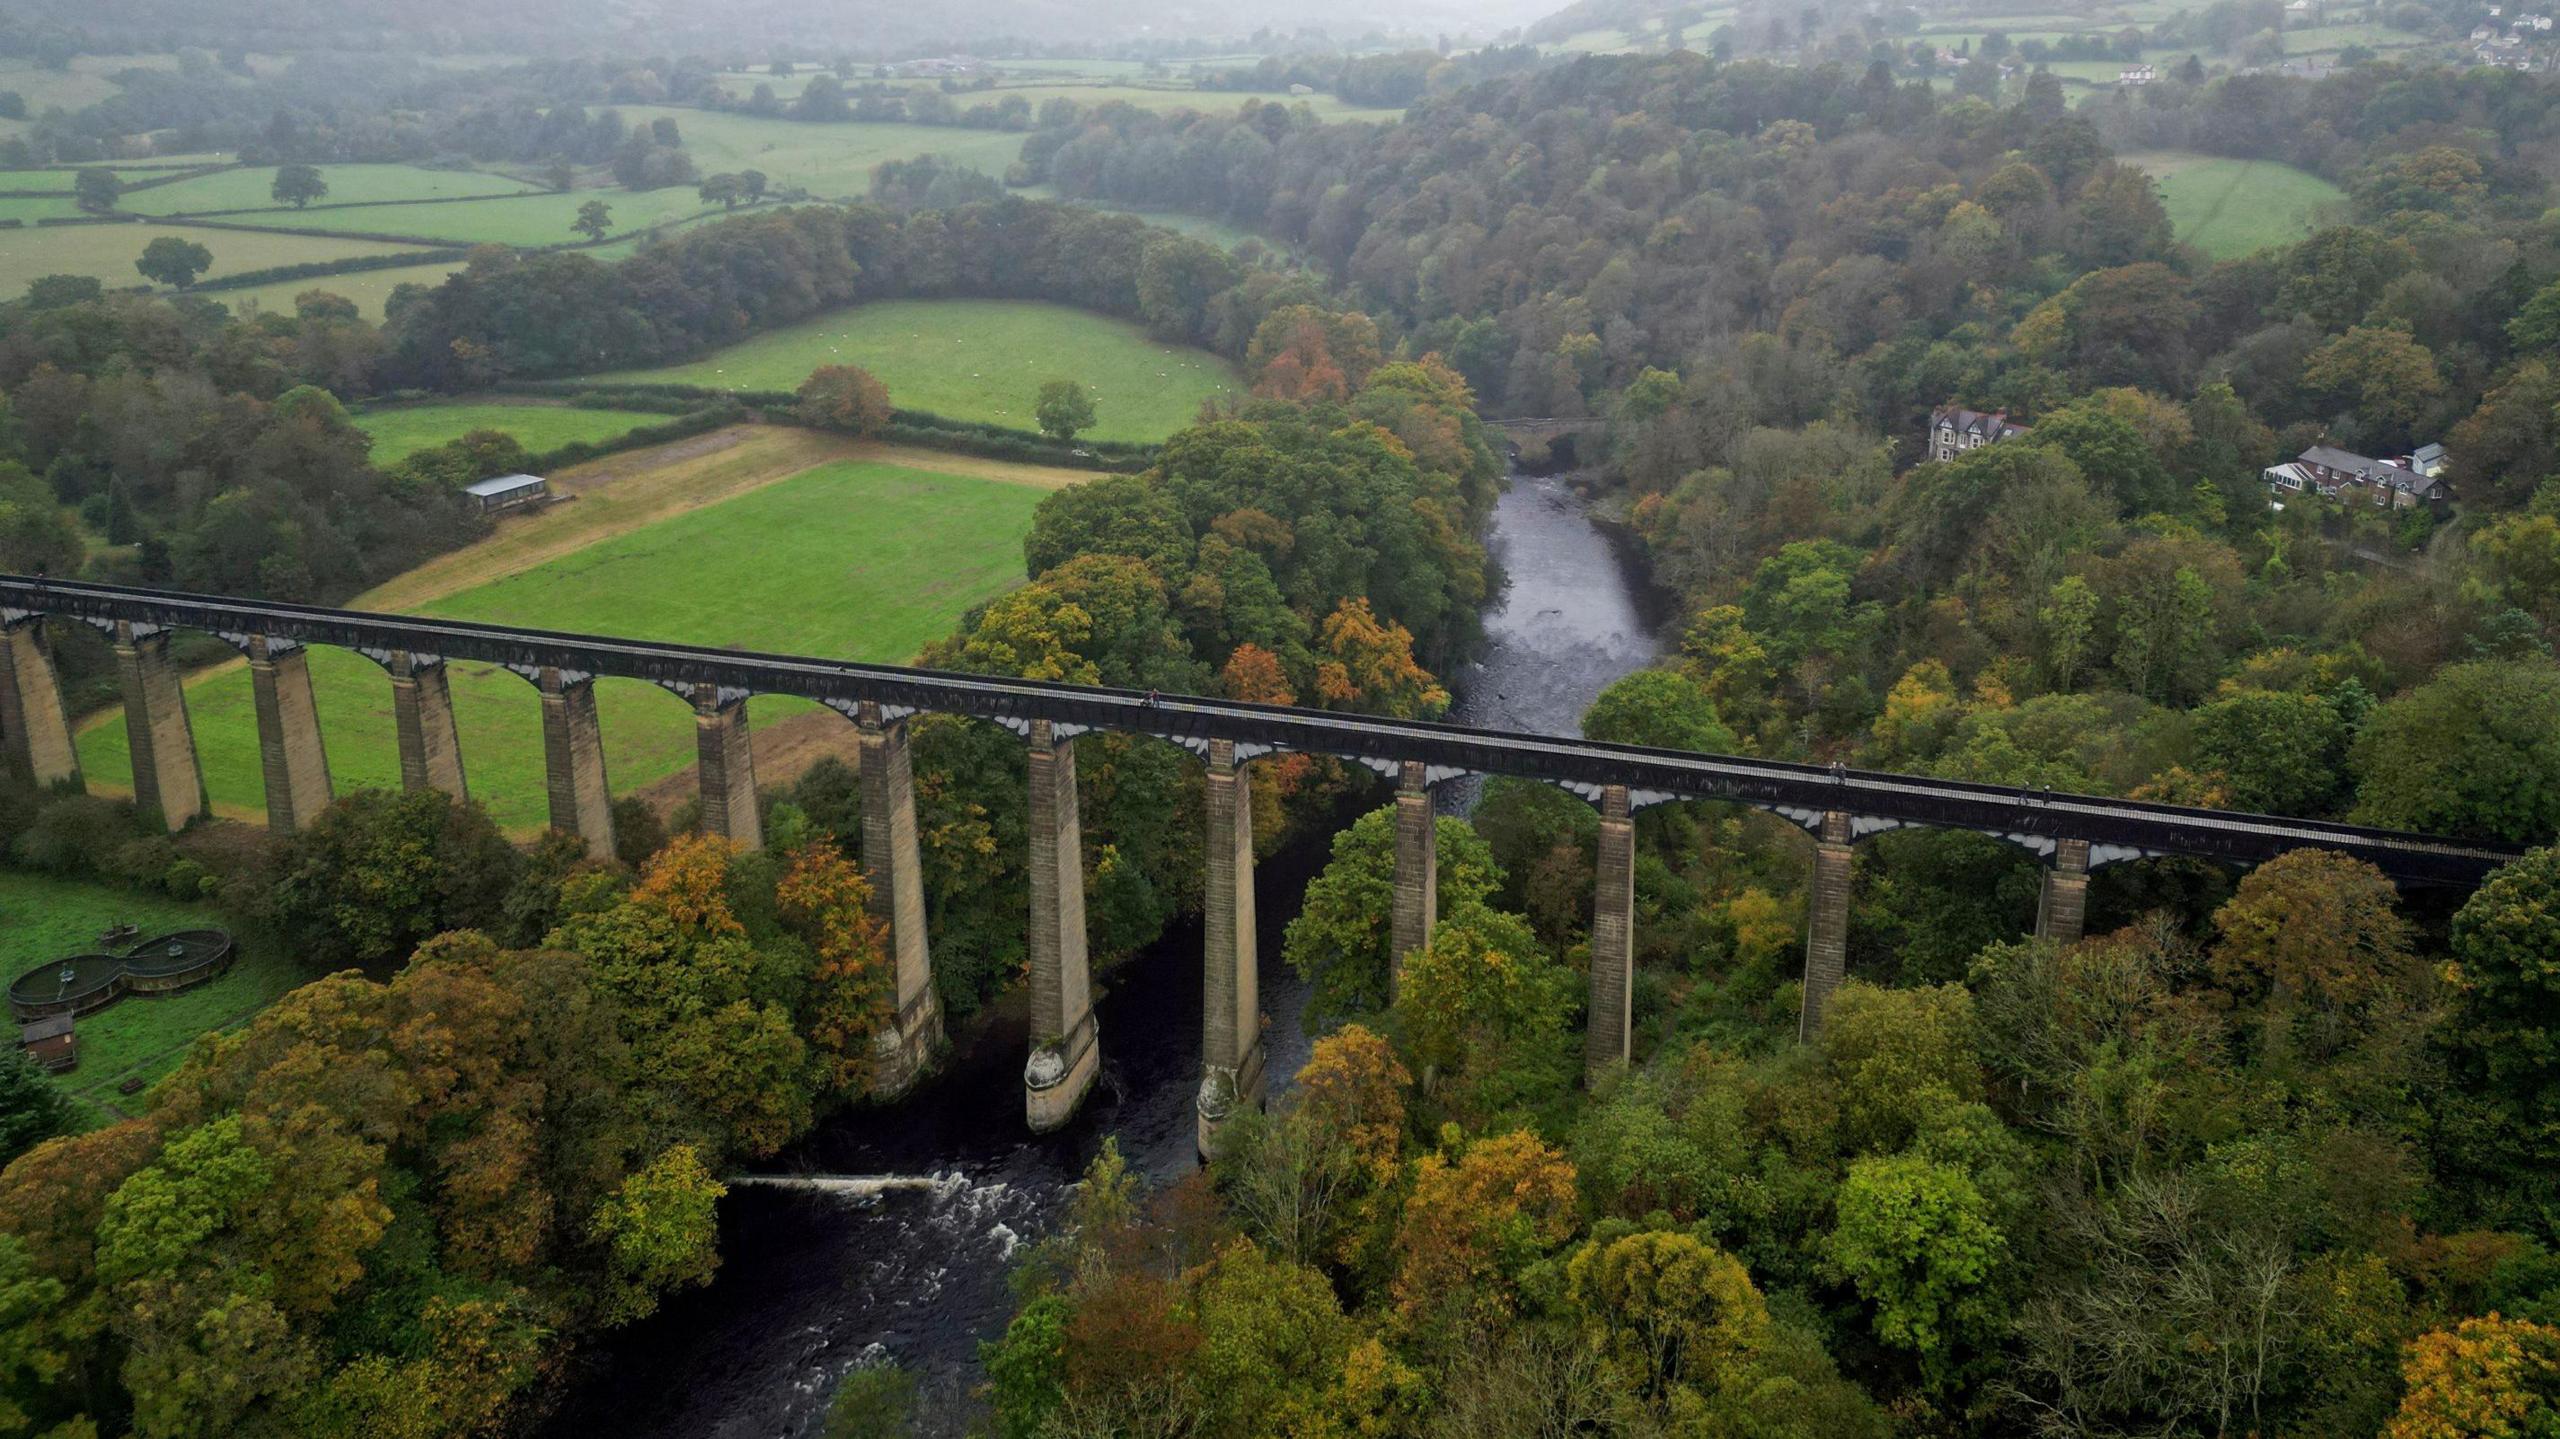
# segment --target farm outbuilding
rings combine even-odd
[[[21,1047],[34,1062],[49,1072],[60,1073],[75,1068],[79,1059],[74,1019],[66,1013],[36,1019],[22,1026]]]
[[[542,502],[549,497],[547,479],[527,474],[513,474],[483,480],[466,487],[466,494],[472,497],[481,513],[491,513]]]

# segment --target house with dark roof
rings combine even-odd
[[[2003,411],[1985,413],[1949,406],[1933,410],[1931,415],[1927,458],[1940,461],[1949,460],[1965,450],[2026,434],[2032,427],[2011,422]]]
[[[2441,475],[2446,459],[2441,445],[2427,445],[2411,456],[2385,460],[2373,459],[2325,445],[2313,445],[2294,460],[2266,468],[2261,477],[2271,490],[2295,495],[2308,491],[2329,498],[2365,502],[2387,510],[2448,506],[2453,494]]]

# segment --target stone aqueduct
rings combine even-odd
[[[0,577],[0,733],[13,766],[42,785],[77,785],[78,759],[43,628],[45,621],[89,623],[109,635],[117,658],[138,803],[174,831],[207,808],[181,682],[167,644],[177,628],[214,633],[245,654],[252,678],[270,826],[290,832],[329,802],[332,787],[304,647],[335,644],[375,659],[390,675],[403,784],[464,796],[468,785],[446,675],[456,659],[505,666],[540,692],[550,821],[603,856],[614,844],[594,684],[599,676],[642,680],[669,689],[694,707],[704,826],[748,848],[762,844],[745,704],[752,694],[800,695],[844,714],[859,730],[864,865],[895,954],[897,1021],[877,1039],[886,1092],[911,1085],[942,1039],[931,968],[905,720],[928,712],[972,716],[1007,727],[1028,745],[1032,1050],[1025,1069],[1026,1118],[1035,1131],[1064,1125],[1091,1084],[1100,1058],[1088,973],[1074,739],[1096,729],[1155,736],[1192,750],[1206,766],[1207,845],[1204,1070],[1198,1105],[1203,1146],[1222,1117],[1264,1090],[1249,805],[1240,780],[1249,761],[1278,752],[1328,754],[1368,766],[1396,783],[1392,952],[1401,959],[1426,945],[1437,900],[1430,786],[1463,774],[1510,775],[1557,784],[1600,809],[1585,1070],[1595,1075],[1630,1056],[1635,811],[1686,799],[1742,802],[1784,816],[1814,838],[1801,1033],[1813,1034],[1844,972],[1853,844],[1870,834],[1912,824],[1998,835],[2037,854],[2046,867],[2036,932],[2064,942],[2080,937],[2090,870],[2120,860],[2179,853],[2246,865],[2309,846],[2367,859],[2401,884],[2473,886],[2513,850],[2326,823],[1269,706],[39,579]]]

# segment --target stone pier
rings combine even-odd
[[[743,850],[761,850],[763,843],[745,695],[725,692],[713,684],[696,684],[692,693],[696,724],[699,792],[704,831],[724,838]]]
[[[154,816],[173,834],[206,812],[207,806],[180,675],[168,653],[168,630],[119,620],[114,631],[114,648],[121,682],[136,805],[147,816]]]
[[[1098,1034],[1091,1003],[1076,775],[1072,738],[1057,737],[1049,720],[1032,720],[1028,761],[1029,799],[1031,1026],[1032,1052],[1025,1068],[1026,1118],[1034,1133],[1055,1130],[1071,1119],[1098,1071]]]
[[[1436,851],[1435,818],[1422,762],[1403,761],[1395,807],[1395,868],[1387,996],[1391,1002],[1398,993],[1400,976],[1406,957],[1418,950],[1428,950],[1437,916]]]
[[[332,783],[304,647],[298,642],[251,635],[248,650],[269,829],[276,834],[292,834],[315,818],[333,798]]]
[[[592,676],[544,665],[539,672],[550,827],[581,837],[591,858],[611,859],[615,852],[615,833]]]
[[[1815,849],[1814,873],[1810,893],[1807,948],[1802,983],[1800,1041],[1810,1041],[1819,1035],[1828,1001],[1844,979],[1853,858],[1851,816],[1843,811],[1824,812]]]
[[[1237,1108],[1259,1106],[1265,1094],[1263,1016],[1259,1002],[1252,809],[1248,778],[1236,762],[1232,741],[1212,740],[1206,769],[1207,867],[1204,912],[1203,1077],[1197,1099],[1199,1153],[1208,1157],[1218,1128]]]
[[[2079,942],[2085,931],[2090,843],[2084,840],[2060,839],[2044,877],[2037,918],[2036,936],[2067,946]]]
[[[861,852],[875,918],[886,924],[895,972],[895,1014],[892,1026],[875,1036],[873,1094],[881,1098],[892,1098],[912,1087],[944,1043],[942,1013],[930,959],[911,766],[905,722],[884,723],[877,705],[865,703],[858,718],[862,827]]]
[[[433,787],[459,800],[467,798],[467,785],[450,692],[446,662],[439,656],[392,650],[387,665],[391,678],[398,748],[403,786],[409,792]]]
[[[0,739],[6,742],[8,761],[15,772],[42,788],[80,788],[81,780],[76,747],[39,616],[23,616],[0,626]]]
[[[1634,841],[1629,792],[1626,786],[1612,785],[1603,789],[1598,839],[1596,900],[1590,945],[1585,1060],[1585,1085],[1596,1083],[1612,1066],[1628,1063],[1632,1054],[1631,1005],[1633,966]]]

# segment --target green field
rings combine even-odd
[[[0,197],[0,219],[15,219],[31,227],[40,219],[71,218],[82,213],[72,198],[66,195]]]
[[[194,1038],[263,1007],[304,980],[284,957],[252,945],[244,949],[226,976],[202,987],[164,998],[129,997],[75,1022],[81,1056],[78,1068],[53,1080],[75,1098],[89,1122],[102,1122],[138,1108],[138,1098],[116,1095],[117,1082],[134,1073],[154,1081],[177,1066]],[[115,924],[132,923],[150,933],[184,928],[225,927],[222,918],[209,908],[98,884],[69,881],[15,871],[0,871],[0,980],[11,979],[30,967],[80,952],[95,952],[98,935]]]
[[[335,207],[401,201],[535,193],[535,188],[502,174],[462,170],[435,170],[390,163],[316,166],[330,189],[307,218],[310,226],[325,228],[338,222]],[[178,215],[240,210],[273,210],[294,213],[271,198],[276,171],[268,166],[222,171],[132,193],[124,198],[120,208],[148,215]],[[390,228],[367,221],[355,228]]]
[[[872,169],[883,161],[936,153],[1000,179],[1019,155],[1024,136],[1018,133],[905,124],[810,124],[673,107],[618,106],[628,126],[641,127],[662,116],[676,120],[685,146],[703,174],[756,169],[765,173],[776,187],[803,187],[822,200],[867,195]]]
[[[609,204],[613,234],[626,234],[663,223],[719,212],[719,207],[705,205],[690,185],[637,192],[619,190],[534,193],[482,200],[451,200],[438,203],[354,206],[305,212],[271,209],[224,217],[225,224],[393,235],[443,243],[489,243],[534,247],[576,243],[582,238],[570,228],[584,202],[598,198]]]
[[[273,313],[292,314],[296,295],[317,288],[352,301],[366,318],[380,322],[388,296],[403,282],[433,286],[464,266],[462,262],[446,261],[205,292],[205,297],[231,307],[235,315],[244,313],[251,303]]]
[[[1004,591],[1021,578],[1021,543],[1042,488],[870,463],[828,464],[771,486],[610,539],[525,573],[462,592],[426,607],[429,613],[551,628],[889,662],[910,660],[926,642],[949,633],[965,610]],[[546,822],[538,698],[531,684],[495,666],[455,665],[452,684],[470,788],[502,825],[521,832]],[[388,683],[378,665],[348,651],[315,648],[310,659],[332,772],[339,790],[399,784]],[[694,725],[688,704],[646,683],[608,680],[598,684],[609,777],[622,794],[683,771],[694,762]],[[201,676],[188,686],[188,704],[210,796],[225,811],[256,813],[264,806],[254,719],[246,667],[234,665]],[[80,736],[85,772],[107,785],[129,785],[130,763],[122,724],[111,719]],[[756,722],[808,709],[805,702],[775,696],[752,702]]]
[[[185,226],[136,224],[49,227],[0,232],[0,298],[17,298],[31,280],[52,274],[93,276],[111,287],[132,287],[145,283],[133,265],[151,239],[174,235],[204,244],[214,257],[207,279],[245,270],[400,252],[414,247],[395,244]]]
[[[1096,397],[1097,423],[1089,438],[1140,442],[1159,440],[1189,423],[1202,400],[1241,387],[1232,367],[1214,355],[1153,340],[1131,323],[1063,306],[991,300],[890,301],[856,307],[768,333],[690,364],[601,376],[603,380],[683,384],[739,390],[793,390],[822,364],[853,363],[869,369],[886,383],[898,407],[1032,430],[1036,393],[1047,380],[1070,377],[1086,383]]]
[[[2213,259],[2231,259],[2302,239],[2316,227],[2321,210],[2345,201],[2344,193],[2324,179],[2279,163],[2214,157],[2190,152],[2159,151],[2123,155],[2120,159],[2149,171],[2158,182],[2166,208],[2180,240],[2198,247]]]
[[[615,438],[645,424],[662,422],[665,417],[533,403],[480,402],[409,405],[370,411],[354,416],[357,425],[373,437],[372,463],[382,467],[477,430],[497,430],[513,436],[528,451],[540,453],[577,441],[600,441]]]

